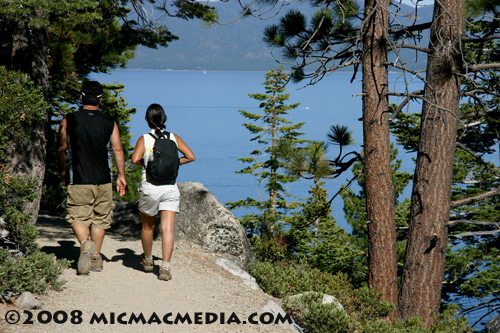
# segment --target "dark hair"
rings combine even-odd
[[[95,106],[99,106],[103,92],[103,88],[101,84],[99,82],[95,81],[85,81],[82,85],[82,101],[83,105]]]
[[[167,119],[165,112],[161,105],[157,104],[151,104],[148,108],[146,112],[146,118],[149,123],[155,130],[156,135],[161,135],[160,129],[165,129],[166,126],[164,125]]]

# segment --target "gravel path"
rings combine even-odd
[[[62,292],[51,291],[38,297],[42,304],[41,310],[33,310],[34,324],[25,325],[19,324],[8,326],[4,319],[6,312],[13,309],[22,311],[12,306],[0,305],[0,332],[82,332],[95,331],[130,332],[292,332],[283,324],[250,324],[247,319],[254,313],[258,314],[252,318],[259,321],[260,316],[265,313],[264,306],[271,300],[279,304],[278,300],[260,291],[253,291],[240,279],[215,264],[216,256],[204,252],[199,246],[184,242],[176,242],[171,265],[173,278],[170,282],[157,280],[158,269],[156,264],[154,273],[145,273],[137,262],[142,251],[140,239],[126,239],[119,235],[107,234],[102,249],[105,269],[101,272],[91,272],[89,276],[76,276],[76,263],[79,253],[76,238],[63,218],[46,215],[41,215],[37,224],[40,233],[39,244],[43,251],[54,254],[59,258],[66,258],[76,261],[61,277],[67,281]],[[58,319],[63,320],[65,311],[68,315],[66,323],[58,324],[52,320],[47,324],[37,323],[37,317],[42,310],[48,311],[53,315],[59,310]],[[165,324],[165,320],[175,321],[177,314],[183,317],[187,314],[193,323]],[[158,265],[161,256],[161,242],[155,240],[152,252]],[[81,324],[74,324],[70,322],[74,310],[81,311]],[[98,316],[104,314],[109,323],[90,323],[94,314]],[[142,314],[146,323],[129,321],[134,313],[137,317]],[[218,318],[214,323],[207,324],[206,317],[209,312]],[[233,312],[241,322],[237,325]],[[203,324],[195,324],[196,317],[200,320]],[[21,322],[28,318],[23,314]],[[264,315],[263,320],[271,318]],[[121,323],[117,322],[120,315]],[[114,313],[114,323],[111,322]]]

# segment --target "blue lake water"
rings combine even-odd
[[[193,151],[196,156],[196,162],[181,167],[178,181],[200,182],[208,189],[223,203],[251,197],[256,199],[265,197],[264,188],[257,183],[256,177],[234,173],[248,165],[236,159],[250,156],[251,152],[260,146],[254,141],[250,141],[252,135],[241,124],[250,121],[243,117],[238,110],[260,113],[259,102],[249,97],[248,93],[264,93],[264,72],[220,72],[117,70],[111,75],[95,75],[94,78],[104,83],[118,82],[126,85],[122,95],[128,103],[128,107],[137,107],[137,112],[131,119],[132,143],[149,130],[144,119],[146,108],[152,103],[160,103],[164,108],[168,117],[166,129],[181,137]],[[287,119],[294,122],[306,122],[301,131],[305,133],[303,138],[313,140],[326,140],[326,134],[332,124],[347,125],[353,132],[355,144],[343,152],[352,150],[361,151],[362,140],[361,105],[361,96],[351,97],[361,92],[361,84],[359,80],[349,83],[353,73],[342,72],[326,77],[316,85],[303,88],[304,84],[288,84],[286,93],[290,94],[289,104],[302,103],[299,107],[290,111]],[[288,185],[288,191],[299,199],[305,198],[313,181],[301,180]],[[353,177],[349,171],[335,179],[326,181],[326,187],[330,196],[334,194]],[[340,226],[350,231],[350,226],[345,222],[342,199],[338,196],[332,204],[333,214]],[[405,162],[403,168],[410,170],[414,167],[410,155],[400,153]],[[243,208],[233,211],[239,217],[250,212]],[[333,159],[339,151],[333,145],[328,153]],[[422,89],[417,83],[411,83],[411,91]],[[398,74],[393,74],[391,80],[395,80]],[[399,79],[398,87],[404,83]],[[406,195],[412,190],[408,187]]]
[[[144,119],[147,107],[153,103],[162,104],[167,114],[167,130],[176,134],[184,140],[196,155],[196,162],[181,166],[178,181],[200,182],[223,203],[251,197],[255,199],[266,198],[264,187],[257,184],[256,177],[234,173],[248,165],[236,159],[250,156],[251,151],[261,147],[254,141],[250,141],[252,135],[242,125],[247,120],[237,110],[261,113],[259,102],[249,97],[248,93],[265,93],[263,83],[265,72],[218,72],[117,70],[111,75],[96,75],[92,77],[103,83],[119,82],[126,85],[122,94],[130,107],[138,108],[130,122],[133,146],[142,134],[150,131]],[[304,139],[315,140],[326,140],[326,135],[331,125],[347,125],[353,132],[355,144],[344,151],[361,151],[362,139],[362,123],[358,120],[362,114],[361,96],[352,96],[361,93],[360,75],[353,83],[349,83],[353,73],[339,72],[324,78],[316,85],[302,88],[304,84],[288,84],[286,93],[291,94],[287,104],[302,103],[299,107],[289,112],[287,119],[294,122],[306,122],[302,129]],[[306,198],[313,181],[302,180],[288,185],[288,191],[298,199]],[[340,227],[351,230],[344,217],[342,200],[339,195],[332,204],[332,213]],[[327,180],[325,186],[331,198],[353,175],[347,172],[335,180]],[[390,78],[390,90],[402,91],[405,81],[399,74],[391,73]],[[414,166],[412,160],[413,154],[407,154],[400,148],[399,158],[403,159],[402,169],[411,172]],[[409,84],[409,92],[424,88],[420,82],[412,80]],[[238,217],[250,213],[247,209],[240,208],[232,212]],[[421,105],[415,102],[407,112],[420,111]],[[330,147],[329,156],[333,158],[339,153],[336,147]],[[404,191],[404,196],[410,196],[411,185]],[[472,323],[477,319],[469,318]],[[359,189],[355,184],[353,190]]]

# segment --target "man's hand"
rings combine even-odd
[[[128,190],[127,183],[125,177],[125,159],[124,154],[120,140],[119,130],[117,125],[115,121],[113,132],[111,138],[111,146],[114,153],[115,160],[117,168],[117,178],[116,185],[117,191],[122,197]]]
[[[125,177],[119,175],[116,182],[116,189],[120,196],[126,195],[125,194],[127,191],[128,193],[128,188],[127,183]]]

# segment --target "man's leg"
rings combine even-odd
[[[103,261],[100,252],[102,247],[106,229],[110,228],[112,220],[114,205],[112,195],[112,183],[96,185],[96,192],[95,201],[93,207],[93,221],[90,233],[91,238],[95,245],[92,257],[92,271],[103,271]]]
[[[91,240],[95,243],[94,255],[99,255],[102,247],[103,241],[105,234],[105,229],[102,229],[92,228],[90,232],[91,236]]]
[[[93,242],[89,241],[90,229],[90,225],[92,220],[93,210],[92,206],[94,201],[94,192],[92,186],[86,185],[71,185],[68,187],[67,206],[68,213],[66,218],[71,225],[74,233],[80,244],[80,253],[77,266],[77,272],[81,275],[87,275],[89,272],[92,265],[91,262],[91,256],[94,251],[94,246]]]
[[[88,240],[90,233],[90,227],[83,223],[76,223],[72,225],[72,227],[73,231],[78,240],[81,245],[83,241]]]
[[[93,212],[94,192],[92,186],[88,185],[69,185],[67,192],[67,213],[66,219],[71,225],[74,233],[80,244],[89,238],[90,232],[90,226],[92,222]]]
[[[87,275],[90,270],[92,265],[91,260],[91,255],[94,251],[94,244],[88,239],[90,232],[89,228],[86,224],[82,223],[76,223],[71,226],[80,244],[80,254],[77,266],[77,270],[78,274],[83,275]]]

